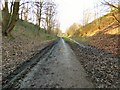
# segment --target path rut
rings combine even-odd
[[[80,63],[77,59],[74,53],[68,44],[61,38],[57,44],[56,45],[53,51],[49,56],[48,59],[42,60],[39,61],[37,65],[30,70],[30,71],[23,79],[19,80],[19,84],[16,86],[19,86],[21,88],[92,88],[94,87],[91,81],[87,78],[87,73],[86,75],[85,71]]]

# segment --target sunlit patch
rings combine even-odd
[[[117,28],[110,30],[105,33],[105,34],[109,34],[113,35],[116,34],[120,34],[119,31],[119,29]]]

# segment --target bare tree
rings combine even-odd
[[[20,14],[21,17],[21,20],[23,20],[23,17],[24,5],[23,6],[21,9],[21,14],[20,12],[21,16]]]
[[[10,13],[8,7],[8,2],[5,2],[5,6],[2,11],[2,17],[3,15],[2,19],[3,17],[2,26],[2,31],[3,35],[4,35],[8,36],[14,27],[16,23],[16,22],[18,19],[19,3],[20,2],[16,2],[18,1],[16,0],[15,1],[11,3],[11,7],[10,11],[11,9]]]
[[[37,7],[37,14],[36,12],[37,21],[39,29],[40,31],[42,18],[43,12],[43,8],[45,4],[45,1],[43,0],[38,1],[40,2],[35,2],[35,4]]]
[[[10,6],[10,8],[8,2],[4,2],[3,6],[2,4],[3,8],[2,13],[3,19],[2,26],[3,24],[2,29],[3,27],[2,31],[4,35],[8,36],[11,32],[16,24],[17,20],[18,22],[19,17],[19,15],[22,20],[27,20],[28,22],[29,18],[36,21],[39,27],[39,31],[41,27],[43,24],[45,28],[46,26],[46,31],[50,32],[53,27],[55,27],[56,19],[55,21],[56,9],[56,4],[51,0],[47,1],[49,0],[41,0],[38,2],[34,2],[34,3],[30,1],[27,0],[23,1],[21,0],[22,3],[18,2],[18,0],[13,1],[15,2],[11,1],[12,2],[8,1],[11,3]],[[31,14],[32,12],[32,15],[29,15],[27,14]],[[31,7],[30,5],[31,3]]]
[[[53,25],[54,27],[53,23],[54,25],[54,17],[56,14],[56,4],[55,3],[51,1],[47,1],[44,9],[45,11],[45,17],[46,15],[45,19],[46,23],[46,28],[49,34],[51,31]]]
[[[118,0],[114,0],[114,2],[106,1],[105,0],[101,3],[104,5],[106,5],[110,7],[111,9],[112,16],[113,16],[118,23],[120,23],[119,14],[120,16],[120,5]]]
[[[32,8],[30,7],[29,7],[30,1],[22,0],[20,5],[19,6],[19,11],[21,12],[19,12],[21,20],[25,20],[28,21],[29,8],[30,9]]]
[[[24,9],[23,10],[25,11],[23,12],[24,13],[24,19],[26,21],[28,20],[28,4],[26,4],[26,6],[24,6]],[[25,5],[25,4],[24,4]]]
[[[84,10],[83,15],[83,25],[84,25],[88,24],[91,18],[91,14],[88,10]]]

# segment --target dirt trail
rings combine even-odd
[[[18,87],[23,88],[48,88],[73,88],[71,87],[80,88],[93,88],[93,84],[87,79],[87,75],[84,70],[80,63],[77,59],[74,53],[68,44],[62,39],[60,39],[60,41],[56,45],[53,51],[49,57],[50,58],[46,59],[40,60],[36,66],[30,70],[30,72],[21,80],[19,80],[19,84],[15,85]]]

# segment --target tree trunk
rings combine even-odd
[[[13,13],[10,18],[9,20],[9,24],[6,30],[7,35],[10,34],[14,27],[18,19],[18,15],[19,7],[19,2],[16,2],[15,0],[13,8]]]
[[[43,2],[40,0],[40,2],[38,4],[37,14],[38,20],[38,31],[40,31],[41,26],[41,22],[42,14]]]
[[[38,31],[40,31],[40,29],[41,19],[39,17],[38,24]]]
[[[18,16],[19,6],[19,2],[18,2],[15,0],[13,8],[13,12],[9,13],[8,8],[8,2],[5,2],[5,6],[2,11],[2,19],[3,17],[2,26],[2,31],[3,35],[8,36],[9,33],[10,35],[10,33],[13,29],[15,25],[17,20],[18,20]]]
[[[5,6],[2,11],[2,34],[4,35],[8,34],[6,32],[8,26],[9,20],[10,15],[8,9],[8,2],[5,2]]]
[[[22,17],[23,14],[23,9],[22,7],[21,14],[21,20],[23,20],[23,17],[22,19],[23,16]]]

